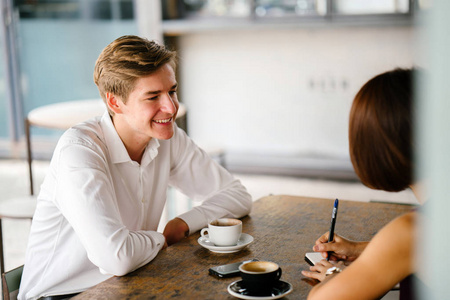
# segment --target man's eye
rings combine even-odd
[[[176,94],[177,92],[175,89],[174,91],[170,91],[169,94],[172,95]]]
[[[158,96],[153,97],[146,99],[148,100],[157,100],[158,98]]]

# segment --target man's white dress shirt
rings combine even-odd
[[[193,143],[182,130],[176,127],[174,135],[170,140],[151,139],[147,146],[140,164],[131,160],[113,125],[107,111],[102,117],[98,117],[73,127],[64,133],[55,149],[48,173],[41,187],[29,238],[24,270],[18,299],[36,299],[43,296],[80,292],[111,277],[124,275],[150,262],[163,247],[166,238],[160,233],[156,232],[166,200],[167,185],[173,186],[192,199],[203,200],[202,204],[179,216],[187,223],[191,234],[206,226],[209,220],[224,217],[241,217],[249,214],[252,204],[251,198],[242,184]]]

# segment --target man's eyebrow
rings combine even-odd
[[[163,91],[159,90],[155,90],[157,91],[148,91],[144,94],[149,95],[156,95],[161,93]],[[176,84],[175,84],[169,89],[171,90],[176,89],[178,87],[178,83]]]

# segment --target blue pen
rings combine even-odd
[[[334,203],[334,207],[333,208],[331,222],[329,234],[328,243],[332,242],[334,238],[334,233],[336,221],[338,208],[339,201],[337,198]],[[331,253],[332,252],[328,252],[328,254],[326,259],[328,262],[330,257]]]

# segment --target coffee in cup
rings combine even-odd
[[[272,289],[279,281],[282,274],[282,270],[279,265],[273,262],[265,261],[255,261],[251,262],[245,263],[239,266],[241,277],[243,282],[243,286],[254,294],[257,295],[263,295],[269,293]]]
[[[217,246],[232,246],[236,245],[241,235],[242,231],[242,221],[237,219],[227,218],[220,219],[214,220],[208,224],[208,228],[203,228],[201,231],[201,236],[215,244]]]

